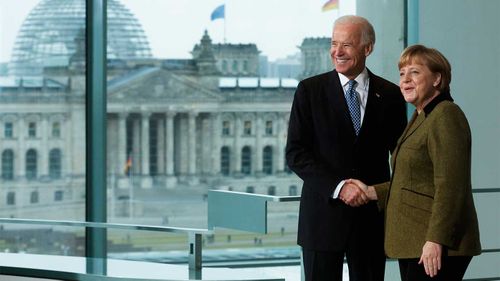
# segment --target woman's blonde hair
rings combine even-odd
[[[405,66],[414,63],[425,65],[429,68],[432,73],[441,73],[441,80],[439,86],[440,92],[450,92],[451,72],[451,66],[449,62],[443,54],[437,50],[433,48],[428,48],[422,45],[413,45],[406,48],[402,53],[399,60],[398,64],[398,68],[400,69]]]

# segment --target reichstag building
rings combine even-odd
[[[301,181],[287,167],[285,161],[285,148],[290,107],[299,77],[287,78],[270,78],[261,75],[260,51],[255,44],[213,43],[208,33],[200,34],[200,41],[193,46],[191,59],[153,59],[148,41],[140,24],[131,12],[117,0],[108,0],[107,170],[108,176],[108,189],[127,190],[133,187],[137,189],[169,189],[198,188],[205,191],[212,188],[276,195],[300,195]],[[0,135],[1,167],[0,216],[26,217],[39,209],[28,206],[49,206],[60,208],[68,204],[84,204],[85,179],[85,8],[82,0],[42,0],[29,14],[17,35],[10,62],[3,68],[0,79]],[[303,75],[307,76],[329,70],[328,38],[305,38],[301,46]]]

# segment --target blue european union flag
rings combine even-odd
[[[224,19],[225,17],[225,4],[223,4],[214,9],[214,10],[211,15],[211,19],[212,21],[220,18]]]

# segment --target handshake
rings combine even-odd
[[[338,196],[338,198],[348,205],[352,207],[357,207],[363,205],[367,203],[371,200],[376,200],[378,199],[377,195],[373,186],[368,186],[359,180],[355,179],[346,179],[344,184]]]

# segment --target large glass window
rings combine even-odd
[[[7,138],[12,138],[13,136],[13,123],[11,122],[6,122],[4,125],[4,137]]]
[[[33,149],[29,149],[26,153],[26,162],[25,166],[26,170],[26,178],[29,180],[33,180],[37,178],[38,170],[38,156],[37,151]]]
[[[53,149],[50,151],[49,158],[49,174],[50,178],[55,179],[57,179],[61,177],[61,167],[62,159],[61,150],[59,149]]]
[[[221,148],[221,174],[226,176],[229,175],[230,171],[230,152],[229,147],[225,146]]]
[[[39,192],[37,191],[32,191],[30,195],[30,202],[31,204],[35,204],[39,202]]]
[[[137,0],[108,0],[107,45],[107,121],[107,129],[108,221],[198,227],[206,226],[206,193],[209,188],[224,188],[255,193],[296,194],[302,182],[287,168],[285,161],[286,121],[297,83],[300,79],[331,70],[332,66],[328,53],[332,22],[339,15],[357,12],[354,1],[343,1],[341,9],[321,13],[321,3],[303,0],[287,6],[286,16],[276,25],[276,6],[283,6],[278,0],[227,2],[226,16],[233,19],[225,34],[225,19],[207,22],[208,17],[215,7],[210,1],[187,0],[174,7],[170,1]],[[85,211],[85,110],[85,1],[41,0],[31,5],[19,5],[18,1],[0,1],[0,11],[9,17],[0,18],[0,92],[5,99],[0,105],[1,113],[17,114],[11,128],[4,126],[4,137],[10,138],[3,148],[13,149],[12,157],[2,155],[2,177],[11,179],[20,200],[25,201],[39,189],[37,218],[53,217],[54,212],[41,207],[53,202],[66,204],[71,211],[57,214],[60,218],[83,220]],[[397,31],[376,29],[382,36],[373,54],[370,69],[389,78],[396,76],[391,58],[402,50],[401,22],[391,18],[391,26],[397,27]],[[296,206],[281,208],[275,223],[277,230],[285,228],[294,234]],[[13,197],[12,208],[0,208],[1,216],[33,216]],[[123,239],[130,252],[141,248],[140,238]],[[243,235],[217,247],[236,247],[247,242]],[[290,236],[279,242],[287,247],[295,245],[295,237]],[[61,185],[46,180],[48,176],[66,179]],[[361,12],[372,11],[371,3],[359,8]],[[183,249],[184,244],[178,243],[168,249]],[[265,174],[277,173],[277,177],[262,177],[261,171]],[[379,17],[372,15],[374,22],[380,26]]]
[[[7,195],[6,204],[10,206],[16,204],[16,193],[14,192],[8,192]]]
[[[333,66],[328,53],[332,23],[339,15],[356,13],[368,17],[375,26],[377,43],[368,63],[370,70],[394,82],[398,80],[395,64],[405,41],[403,1],[340,1],[338,9],[321,11],[322,2],[300,0],[285,6],[281,0],[227,1],[226,18],[207,21],[216,4],[211,1],[108,0],[107,79],[107,135],[108,221],[193,227],[206,227],[206,192],[211,188],[266,194],[300,194],[301,181],[286,167],[285,154],[287,117],[297,82],[304,78],[331,70]],[[85,220],[85,201],[86,150],[85,97],[86,50],[85,1],[52,0],[0,1],[0,88],[3,131],[1,177],[9,183],[1,185],[0,217],[49,218]],[[498,26],[497,1],[482,1],[480,5],[455,5],[449,16],[433,15],[450,7],[451,0],[441,1],[420,1],[422,23],[416,26],[421,42],[444,50],[455,66],[455,101],[467,111],[476,142],[474,164],[475,184],[479,188],[497,188],[498,153],[491,153],[498,136],[497,115],[494,90],[487,110],[479,110],[486,105],[468,95],[477,85],[464,78],[476,73],[487,77],[486,81],[497,81],[496,44],[498,40],[494,28]],[[270,235],[248,238],[248,234],[219,237],[219,232],[207,239],[203,251],[235,247],[244,252],[250,244],[259,249],[276,246],[296,250],[296,204],[286,208],[282,204],[270,218]],[[142,233],[131,236],[127,233],[111,237],[120,243],[116,248],[127,253],[155,251],[175,256],[170,250],[184,250],[186,242],[181,239],[166,239]],[[75,255],[82,254],[82,233],[65,231],[74,243],[71,250],[49,245],[51,252]],[[459,40],[466,37],[472,42],[493,42],[467,58],[459,56],[468,46]],[[487,20],[462,23],[459,19],[471,14]],[[486,251],[499,248],[492,238],[486,234]],[[65,179],[64,184],[46,179],[55,174]],[[248,116],[254,116],[249,132],[244,122]],[[483,71],[459,72],[475,65]],[[477,64],[485,53],[491,55],[486,63]],[[261,176],[270,169],[277,177]],[[53,212],[62,204],[67,212]],[[273,158],[264,150],[272,146]],[[16,241],[32,241],[31,237],[22,237]],[[59,156],[51,153],[53,147],[58,147]],[[33,247],[26,252],[38,251]]]
[[[37,135],[37,126],[36,122],[29,122],[28,125],[28,137],[33,138],[35,138]]]
[[[273,173],[273,150],[271,146],[265,146],[263,150],[263,170],[264,174],[268,174],[269,175]]]
[[[53,124],[52,122],[51,136],[54,138],[59,138],[61,135],[61,126],[60,122],[54,122]]]
[[[265,130],[265,134],[269,136],[273,135],[273,121],[266,121]]]
[[[0,186],[0,193],[4,196],[0,202],[0,217],[11,217],[27,219],[55,219],[85,221],[86,131],[86,110],[85,23],[85,9],[86,1],[80,0],[69,1],[63,0],[36,0],[8,1],[0,0],[0,95],[2,99],[0,106],[2,130],[2,143],[1,166],[2,180],[9,180]],[[18,241],[43,241],[44,247],[39,247],[28,242],[24,251],[43,254],[64,252],[61,248],[51,242],[44,228],[39,226],[22,226],[23,231],[17,229]],[[66,253],[70,255],[82,255],[81,248],[83,243],[81,230],[73,229],[69,232],[54,228],[53,236],[65,235],[74,241],[73,246]],[[54,203],[53,193],[57,190],[65,190],[67,196],[57,203],[63,205],[63,209]],[[13,235],[11,227],[7,225],[4,230],[7,236]],[[15,249],[15,243],[6,241],[5,248]],[[6,200],[7,190],[15,192],[8,196],[11,199]],[[51,178],[64,178],[64,181],[52,181]]]
[[[223,121],[222,124],[222,135],[225,136],[229,136],[230,134],[230,122],[228,121]]]
[[[332,22],[341,14],[355,12],[355,1],[344,1],[342,9],[322,12],[321,4],[303,0],[294,3],[279,25],[272,24],[276,17],[274,5],[281,6],[279,0],[226,2],[227,26],[227,34],[224,34],[224,19],[206,22],[215,6],[207,1],[186,0],[174,9],[169,1],[136,0],[107,1],[113,12],[108,14],[107,123],[108,221],[153,224],[186,227],[203,227],[207,225],[206,196],[208,189],[219,189],[266,194],[288,195],[292,185],[298,187],[292,193],[299,194],[302,181],[286,167],[285,150],[289,113],[297,84],[303,78],[329,71],[333,68],[329,54]],[[271,232],[280,234],[282,226],[290,234],[277,244],[281,247],[295,247],[296,214],[298,203],[280,207],[270,218]],[[248,244],[258,246],[266,245],[266,237],[261,245],[253,244],[253,237],[232,236],[230,243],[214,234],[216,243],[207,244],[203,251],[211,250],[216,244],[222,248],[234,248]],[[137,238],[131,238],[128,246],[140,246],[138,241],[147,234],[137,234]],[[385,41],[401,43],[399,34]],[[175,242],[169,249],[183,249],[184,245]],[[159,249],[161,245],[150,245],[152,249]]]
[[[245,136],[250,136],[252,133],[252,122],[250,121],[244,121],[244,130],[243,132]]]
[[[252,168],[252,155],[251,148],[248,146],[244,146],[241,153],[241,173],[247,175],[251,174]]]
[[[13,180],[14,176],[14,153],[12,149],[7,149],[2,152],[2,156],[1,161],[2,161],[1,166],[2,170],[2,179],[5,180]]]

